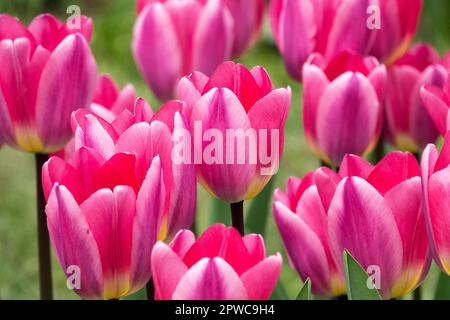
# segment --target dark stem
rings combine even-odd
[[[421,287],[416,288],[413,292],[413,300],[422,300],[422,291]]]
[[[147,300],[150,301],[155,300],[155,292],[153,280],[154,279],[150,278],[146,285]]]
[[[43,190],[41,173],[43,164],[48,160],[48,156],[44,154],[35,154],[36,182],[37,208],[37,222],[38,244],[39,266],[40,288],[40,294],[41,300],[53,300],[51,267],[50,244],[49,234],[48,232],[46,215],[45,210],[45,199]]]
[[[420,158],[421,156],[419,152],[414,152],[412,153],[418,162],[420,163]]]
[[[385,151],[384,142],[384,140],[381,136],[373,152],[373,161],[375,164],[379,162],[382,158],[383,159]]]
[[[342,295],[335,297],[335,300],[345,301],[348,300],[348,296],[344,294],[345,295]]]
[[[244,233],[244,215],[243,206],[244,202],[240,200],[240,202],[230,204],[231,211],[232,225],[243,237]]]

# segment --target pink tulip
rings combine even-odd
[[[426,44],[417,44],[402,57],[393,64],[388,70],[387,93],[385,108],[385,114],[386,120],[385,124],[386,136],[391,143],[397,148],[414,152],[420,152],[427,144],[435,141],[439,133],[432,119],[425,108],[420,96],[420,88],[424,85],[432,85],[442,88],[448,75],[448,71],[443,66],[439,64],[440,58],[436,51],[430,46]]]
[[[291,93],[290,88],[273,89],[271,81],[263,67],[255,67],[250,71],[240,64],[226,62],[219,66],[210,78],[198,72],[182,79],[179,85],[179,98],[187,103],[184,112],[190,120],[192,132],[194,136],[195,162],[198,166],[198,174],[200,181],[210,193],[227,202],[233,203],[252,198],[258,194],[277,171],[282,152],[284,136],[283,132],[290,105]]]
[[[186,0],[184,1],[150,1],[140,13],[134,27],[132,47],[136,63],[149,86],[160,100],[168,100],[174,96],[177,83],[181,77],[195,70],[210,74],[222,62],[231,58],[233,46],[233,19],[225,4],[225,0],[211,0],[204,4],[196,0]]]
[[[227,9],[233,19],[233,41],[232,56],[236,57],[242,54],[256,39],[260,33],[263,21],[265,1],[263,0],[248,0],[244,1],[240,0],[224,0]],[[174,0],[137,0],[137,8],[138,14],[142,12],[147,4],[156,2],[165,3]],[[204,5],[209,1],[207,0],[195,0]]]
[[[356,154],[360,155],[367,154],[376,145],[381,129],[382,111],[381,102],[384,96],[386,69],[373,57],[366,58],[346,51],[335,56],[328,64],[321,55],[315,54],[310,57],[303,70],[303,120],[306,139],[310,147],[317,157],[330,164],[339,165],[345,154]]]
[[[445,135],[443,147],[439,155],[435,145],[431,144],[427,146],[423,153],[421,161],[423,191],[425,206],[425,213],[428,236],[430,246],[435,262],[446,274],[450,275],[450,224],[449,197],[450,187],[449,183],[450,145],[450,132]]]
[[[264,300],[268,299],[278,280],[281,271],[282,259],[280,253],[266,257],[264,242],[260,235],[252,234],[241,237],[235,229],[226,227],[220,224],[211,225],[196,241],[194,234],[188,230],[180,231],[169,245],[160,242],[155,245],[152,253],[151,266],[153,279],[155,287],[155,296],[157,300]]]
[[[418,24],[423,5],[423,0],[379,0],[380,10],[380,29],[377,31],[375,40],[372,48],[370,54],[376,57],[387,64],[391,64],[405,53],[414,37]]]
[[[450,117],[449,113],[450,109],[450,77],[447,72],[446,80],[444,86],[438,86],[429,84],[421,87],[420,92],[423,104],[429,115],[433,121],[437,129],[441,135],[445,136],[446,132],[450,129]]]
[[[376,2],[372,0],[334,0],[328,1],[306,0],[272,0],[270,5],[269,14],[272,30],[279,49],[284,59],[287,70],[294,79],[301,80],[303,65],[311,53],[316,52],[322,54],[328,60],[342,50],[351,50],[363,54],[368,53],[375,36],[374,32],[367,27],[367,8]]]
[[[384,298],[394,298],[404,295],[413,290],[421,283],[428,271],[430,264],[427,249],[426,232],[422,204],[420,169],[416,160],[411,153],[392,152],[374,167],[358,156],[346,155],[338,173],[324,167],[308,174],[302,180],[294,178],[288,180],[286,192],[275,190],[274,215],[292,264],[303,279],[311,278],[313,291],[318,294],[333,296],[345,293],[345,286],[342,253],[346,248],[366,270],[375,270],[380,278],[380,291]]]
[[[70,123],[70,114],[76,109],[89,107],[94,93],[96,77],[96,64],[88,44],[92,31],[92,20],[85,17],[80,18],[80,29],[71,29],[51,15],[47,14],[37,16],[27,28],[12,16],[0,14],[0,59],[2,66],[0,73],[0,140],[16,148],[35,153],[50,153],[61,149],[71,136]]]
[[[178,230],[190,227],[194,219],[196,198],[196,185],[195,168],[194,164],[175,163],[172,158],[172,152],[175,143],[174,134],[179,130],[189,130],[181,113],[183,103],[176,101],[171,101],[161,107],[160,111],[150,118],[151,108],[141,99],[137,99],[134,115],[127,109],[111,124],[99,117],[85,110],[78,110],[73,117],[73,123],[75,130],[74,146],[76,150],[83,148],[95,149],[101,157],[103,162],[114,159],[116,153],[131,153],[135,159],[128,162],[134,162],[135,175],[140,186],[145,178],[154,157],[160,156],[163,173],[165,190],[170,190],[165,197],[164,210],[159,230],[158,239],[172,238]],[[44,177],[44,190],[48,196],[55,182],[59,182],[63,173],[58,170],[58,166],[51,167],[52,160],[44,171],[49,171]],[[118,170],[116,179],[128,180],[129,170]],[[61,162],[58,157],[56,161],[56,163]]]

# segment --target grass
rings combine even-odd
[[[0,150],[0,299],[38,299],[38,286],[36,229],[34,188],[35,184],[33,156],[5,147]],[[147,99],[156,110],[159,105],[136,70],[130,51],[131,32],[135,16],[134,4],[130,0],[99,1],[72,1],[80,4],[83,14],[94,17],[94,36],[92,42],[93,51],[97,59],[100,72],[109,72],[121,86],[130,81],[136,87],[138,94]],[[287,177],[292,175],[301,177],[307,172],[318,167],[318,162],[309,151],[302,130],[301,103],[301,86],[290,79],[286,74],[282,60],[273,44],[266,24],[262,39],[256,46],[238,60],[248,66],[261,65],[267,69],[276,87],[291,86],[293,94],[292,104],[285,131],[285,148],[279,173],[275,178],[275,187],[283,187]],[[434,0],[431,5],[428,0],[419,34],[419,39],[428,39],[442,52],[449,47],[448,29],[450,30],[446,15],[450,8],[448,0]],[[281,252],[285,259],[281,280],[290,299],[294,299],[301,287],[301,283],[296,272],[289,267],[279,234],[270,214],[265,239],[268,253]],[[45,11],[56,13],[63,18],[67,1],[61,1],[59,6],[47,10],[44,3],[56,3],[51,1],[4,0],[0,5],[0,11],[18,16],[22,21],[27,22],[35,15]],[[215,207],[211,198],[199,185],[198,190],[198,227],[200,231],[206,228],[211,214]],[[53,256],[53,266],[55,299],[73,299],[78,297],[66,288],[64,274]],[[438,272],[434,270],[425,284],[425,298],[432,298]],[[247,202],[246,209],[251,204]]]

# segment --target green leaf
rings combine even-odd
[[[245,225],[246,229],[246,233],[255,233],[260,234],[264,236],[268,219],[269,214],[271,210],[270,206],[271,206],[273,191],[274,181],[275,177],[272,177],[265,187],[256,198],[252,201],[249,209],[245,219],[246,219]]]
[[[311,283],[310,278],[307,278],[307,279],[304,283],[297,296],[296,300],[312,300],[311,293]]]
[[[213,197],[211,201],[212,208],[211,213],[209,217],[208,226],[212,224],[218,223],[222,223],[226,225],[231,225],[230,207],[229,204],[215,197]]]
[[[435,301],[436,300],[450,300],[450,276],[449,276],[442,272],[440,272],[434,296]]]
[[[346,249],[343,254],[345,272],[346,278],[347,294],[349,300],[382,300],[378,290],[368,288],[367,284],[369,277],[364,269],[351,255]]]
[[[271,296],[270,300],[289,300],[287,292],[283,284],[280,279],[277,284]]]

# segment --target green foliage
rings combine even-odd
[[[311,291],[311,280],[308,278],[303,285],[298,294],[296,300],[312,300]]]

